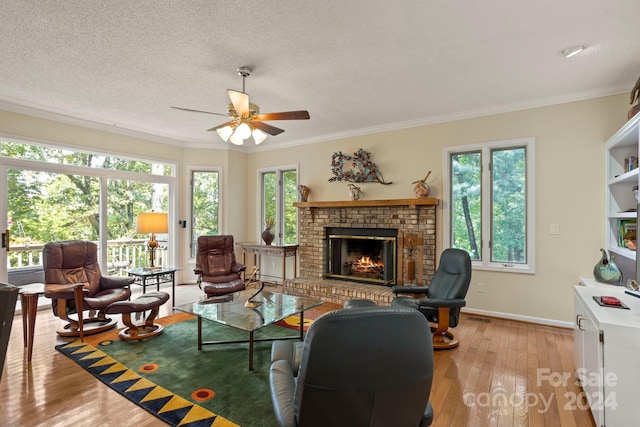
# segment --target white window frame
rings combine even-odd
[[[218,173],[218,233],[223,235],[223,217],[221,208],[223,205],[223,168],[219,166],[214,167],[208,166],[204,167],[192,166],[187,167],[186,192],[188,200],[189,211],[187,212],[188,218],[186,226],[189,233],[189,238],[185,241],[186,248],[185,248],[190,263],[195,263],[196,258],[193,254],[192,245],[196,245],[196,241],[192,241],[194,220],[193,219],[193,183],[192,181],[194,172],[214,172]]]
[[[283,243],[284,238],[283,233],[284,210],[282,173],[290,171],[296,171],[296,187],[299,183],[299,164],[293,165],[284,165],[267,168],[263,168],[259,169],[257,179],[258,183],[257,186],[259,190],[257,193],[257,206],[259,206],[259,212],[257,228],[257,241],[261,241],[261,235],[264,228],[264,221],[265,217],[264,206],[264,198],[263,175],[266,173],[275,173],[278,181],[276,195],[276,238],[274,243],[279,245]],[[299,230],[299,216],[296,217],[296,230]],[[299,238],[298,234],[295,235]]]
[[[451,247],[451,240],[452,224],[451,217],[452,195],[450,157],[455,154],[477,151],[481,151],[482,163],[481,181],[482,187],[482,241],[480,245],[481,255],[481,260],[472,261],[473,270],[482,270],[514,273],[535,274],[535,137],[496,141],[469,145],[445,147],[443,151],[443,193],[444,197],[443,204],[444,229],[443,244],[445,248]],[[501,262],[492,262],[490,245],[491,227],[491,172],[489,164],[491,160],[491,151],[495,149],[524,147],[526,152],[526,240],[527,262],[523,264],[513,264]]]

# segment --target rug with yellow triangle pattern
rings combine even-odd
[[[101,381],[127,398],[169,424],[174,426],[195,427],[230,427],[238,425],[196,404],[185,399],[158,385],[123,365],[102,351],[78,340],[73,342],[55,347],[61,352],[69,357]]]
[[[160,319],[165,327],[163,334],[143,341],[120,341],[115,330],[85,338],[85,344],[77,341],[55,347],[105,384],[170,425],[187,427],[216,426],[268,427],[277,425],[271,404],[268,381],[271,342],[255,343],[254,371],[247,371],[248,351],[247,344],[234,344],[211,346],[204,346],[201,351],[197,351],[197,320],[193,317],[175,313],[176,323],[166,318]],[[247,333],[211,322],[205,322],[203,329],[203,340],[236,339]],[[271,325],[257,332],[266,336],[298,335],[299,318],[289,318],[280,326]]]

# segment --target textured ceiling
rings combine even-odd
[[[227,146],[208,129],[226,120],[222,117],[172,110],[170,105],[226,113],[227,89],[242,90],[242,80],[236,73],[237,66],[250,66],[255,70],[246,82],[246,91],[263,112],[307,109],[312,120],[270,122],[286,131],[279,136],[268,138],[259,148],[273,148],[414,125],[532,107],[630,91],[640,73],[640,0],[540,0],[536,1],[478,0],[229,1],[117,0],[0,0],[0,108],[24,112],[24,107],[152,135],[157,139],[195,146]],[[588,46],[584,54],[567,59],[556,54],[561,48],[579,44]]]

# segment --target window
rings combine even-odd
[[[7,251],[7,261],[0,269],[0,279],[4,279],[8,269],[41,266],[41,246],[48,241],[74,239],[92,240],[98,243],[101,268],[108,274],[124,274],[123,268],[148,265],[147,235],[139,235],[136,230],[137,213],[154,210],[171,214],[174,205],[175,165],[148,160],[106,155],[100,153],[76,151],[70,149],[1,138],[0,143],[0,183],[5,183],[6,192],[0,192],[0,222],[7,222],[11,251]],[[158,237],[161,249],[155,253],[157,265],[175,264],[175,256],[168,233]]]
[[[191,239],[190,244],[191,252],[191,256],[195,258],[197,251],[197,238],[201,235],[215,235],[219,234],[219,202],[220,180],[220,170],[198,171],[194,170],[191,174],[191,198],[192,202],[191,215]]]
[[[450,147],[445,149],[445,192],[450,201],[445,214],[445,246],[468,250],[476,269],[534,273],[534,212],[534,140],[530,139],[496,142],[464,147]]]
[[[174,176],[175,166],[171,164],[119,156],[111,156],[94,152],[82,152],[64,148],[13,140],[7,140],[3,139],[0,143],[0,156],[17,159],[38,161],[57,164],[87,167],[118,171],[128,171],[143,174],[148,174],[164,176]]]
[[[286,167],[261,171],[262,204],[261,225],[261,230],[263,229],[267,220],[275,220],[276,244],[297,244],[297,210],[292,204],[297,201],[297,168],[293,167]]]

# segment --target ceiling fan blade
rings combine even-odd
[[[262,120],[266,121],[275,120],[291,120],[310,119],[309,111],[302,110],[298,111],[279,112],[271,113],[258,114],[254,116],[254,120]]]
[[[236,91],[229,89],[228,94],[233,105],[237,113],[241,116],[245,116],[245,117],[249,115],[249,97],[247,93],[241,92]]]
[[[207,130],[208,131],[217,131],[217,130],[226,126],[231,126],[235,123],[237,122],[233,121],[229,121],[224,123],[223,123]]]
[[[184,111],[193,112],[204,113],[208,114],[224,116],[229,116],[226,114],[218,113],[200,110],[186,108],[180,107],[172,106],[169,108],[171,108]]]
[[[253,120],[249,122],[251,123],[251,125],[260,130],[270,135],[274,136],[284,132],[284,130],[268,124],[263,122]]]

